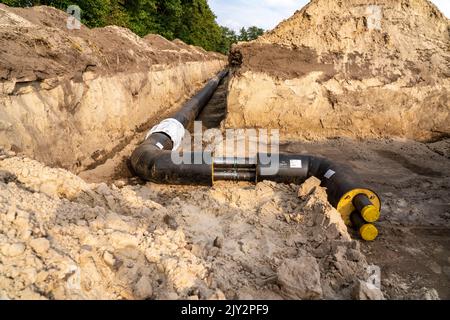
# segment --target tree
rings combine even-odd
[[[217,51],[226,54],[228,54],[230,49],[233,44],[238,42],[238,37],[235,31],[230,29],[226,27],[221,27],[221,39],[218,46]]]
[[[134,32],[140,36],[144,36],[150,33],[157,33],[161,29],[157,20],[157,0],[126,0],[124,6],[124,8],[128,16],[128,27]]]
[[[247,29],[243,28],[242,27],[240,31],[239,38],[238,36],[239,41],[251,41],[256,39],[264,33],[264,29],[259,28],[255,26],[252,26]]]
[[[248,39],[249,41],[257,39],[260,36],[264,34],[264,29],[256,27],[257,26],[251,26],[253,27],[249,27],[247,30]]]
[[[247,31],[243,26],[240,31],[239,38],[238,36],[239,41],[249,41],[249,39]]]

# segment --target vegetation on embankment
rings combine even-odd
[[[109,25],[115,25],[129,28],[138,35],[143,36],[152,33],[159,34],[170,40],[177,38],[189,44],[200,46],[209,51],[215,51],[227,54],[232,44],[238,41],[247,41],[255,39],[265,31],[256,27],[242,28],[239,34],[229,28],[221,26],[216,22],[216,17],[208,4],[206,0],[84,0],[0,0],[0,2],[11,6],[24,7],[36,5],[45,5],[52,6],[65,11],[71,5],[78,5],[81,9],[81,21],[89,27],[103,27]]]

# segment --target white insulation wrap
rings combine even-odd
[[[146,140],[152,133],[164,133],[168,135],[171,139],[173,143],[173,151],[177,150],[181,145],[183,138],[185,134],[185,128],[178,120],[171,118],[164,120],[150,130],[146,137]]]

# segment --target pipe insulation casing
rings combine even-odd
[[[185,133],[185,129],[183,125],[177,120],[173,118],[169,118],[164,120],[160,123],[152,128],[147,135],[146,138],[147,140],[153,133],[164,133],[169,136],[172,141],[173,145],[173,150],[177,150],[181,146]],[[159,149],[163,149],[163,145],[158,145]]]
[[[380,212],[381,208],[381,201],[377,194],[368,187],[353,170],[350,166],[344,163],[332,162],[325,158],[305,155],[285,154],[279,154],[278,167],[280,168],[276,174],[265,174],[266,171],[270,172],[270,168],[275,165],[272,163],[263,163],[261,159],[277,159],[272,155],[266,155],[258,154],[257,177],[257,181],[269,180],[281,183],[288,183],[301,184],[307,179],[313,176],[321,180],[321,186],[326,188],[329,202],[340,212],[347,226],[351,224],[350,217],[351,213],[356,210],[353,200],[359,195],[363,195],[368,199],[373,206],[373,210]]]
[[[351,224],[354,230],[358,231],[362,239],[366,241],[373,241],[378,237],[379,233],[377,228],[373,224],[369,223],[366,222],[358,211],[354,211],[350,216]]]
[[[257,161],[256,176],[257,174],[257,181],[261,181],[268,180],[280,183],[286,183],[301,184],[308,178],[308,174],[310,158],[309,156],[285,154],[258,154]]]
[[[138,176],[144,180],[160,183],[185,184],[201,184],[212,185],[212,166],[203,162],[197,165],[195,161],[189,161],[179,164],[173,161],[178,155],[171,152],[180,148],[186,129],[191,125],[203,108],[209,101],[223,78],[228,74],[228,70],[224,70],[208,82],[205,87],[198,92],[195,96],[184,104],[179,111],[174,114],[171,118],[165,120],[153,127],[147,135],[144,142],[135,150],[131,156],[130,161],[132,169]],[[198,154],[184,154],[184,156],[191,157],[198,159]]]
[[[202,89],[193,97],[184,104],[179,111],[174,114],[171,118],[175,119],[183,125],[186,130],[195,120],[200,113],[203,108],[210,100],[219,85],[221,80],[228,74],[228,70],[224,70],[217,75],[208,82],[203,89]]]

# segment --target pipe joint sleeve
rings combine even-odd
[[[147,140],[152,134],[157,133],[164,133],[170,137],[173,143],[173,151],[177,150],[180,147],[185,134],[185,129],[182,123],[177,120],[173,118],[169,118],[164,120],[150,130],[146,137]]]

